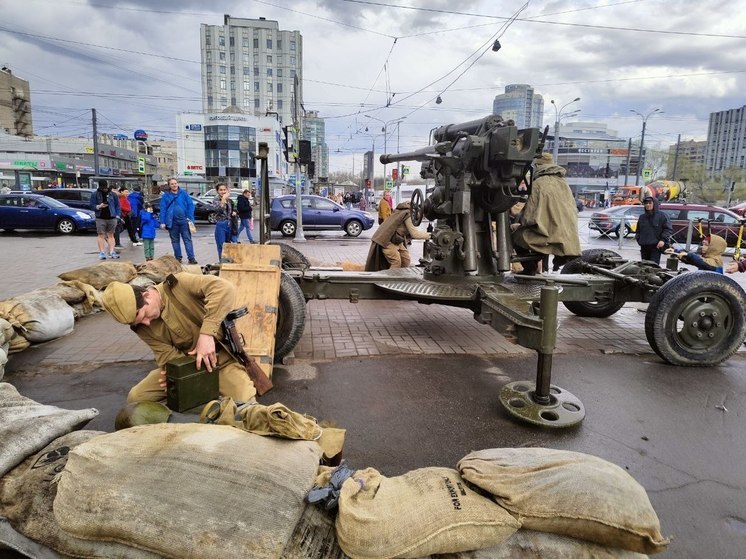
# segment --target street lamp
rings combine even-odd
[[[639,185],[640,170],[643,163],[643,154],[644,142],[646,126],[647,119],[653,114],[662,112],[660,108],[656,108],[651,111],[646,115],[644,115],[639,112],[635,110],[629,110],[639,116],[643,119],[640,147],[637,165],[635,182],[635,186]]]
[[[387,153],[387,129],[390,124],[397,123],[397,131],[400,123],[407,118],[406,116],[401,118],[384,121],[375,117],[366,114],[365,117],[375,120],[383,124],[382,132],[384,133],[384,152]],[[384,188],[385,190],[386,172],[386,164],[384,164]]]
[[[569,114],[563,115],[562,112],[567,106],[580,100],[580,96],[567,103],[558,109],[557,105],[553,99],[549,102],[554,106],[555,112],[554,142],[553,149],[553,156],[555,164],[559,165],[558,157],[559,143],[559,135],[560,119],[564,116],[573,116],[579,113],[579,109]]]

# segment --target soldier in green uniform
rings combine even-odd
[[[215,366],[219,365],[219,390],[222,396],[227,396],[238,402],[246,402],[256,397],[256,390],[243,365],[215,340],[220,338],[221,322],[234,307],[235,299],[235,290],[232,284],[216,276],[206,276],[187,273],[175,274],[176,282],[159,284],[148,288],[135,287],[121,282],[114,282],[108,285],[102,297],[103,306],[118,322],[130,325],[135,333],[152,349],[158,368],[153,370],[139,383],[131,389],[127,399],[128,403],[147,401],[166,402],[165,364],[171,360],[188,355],[195,357],[197,369],[205,366],[210,373]]]

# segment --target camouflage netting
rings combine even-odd
[[[656,553],[664,550],[670,541],[661,535],[659,520],[647,496],[645,489],[620,467],[597,457],[575,452],[542,448],[499,448],[472,452],[459,462],[458,469],[467,481],[492,494],[499,504],[519,518],[524,528],[554,533],[591,541],[605,546],[621,548],[642,553]]]

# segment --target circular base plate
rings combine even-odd
[[[535,385],[528,381],[517,381],[506,384],[502,387],[499,398],[501,403],[511,415],[522,420],[539,426],[556,428],[569,427],[579,423],[585,418],[585,408],[579,399],[569,392],[555,385],[550,385],[550,402],[545,406],[534,401]]]

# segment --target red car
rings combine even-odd
[[[700,224],[705,237],[708,233],[718,234],[726,240],[727,246],[734,247],[737,243],[741,221],[741,216],[728,209],[716,206],[701,204],[662,203],[660,207],[662,211],[668,215],[673,228],[673,237],[676,242],[682,244],[686,242],[690,221],[692,225],[692,242],[698,245],[703,237],[699,234]],[[746,231],[741,240],[741,247],[746,249]]]

